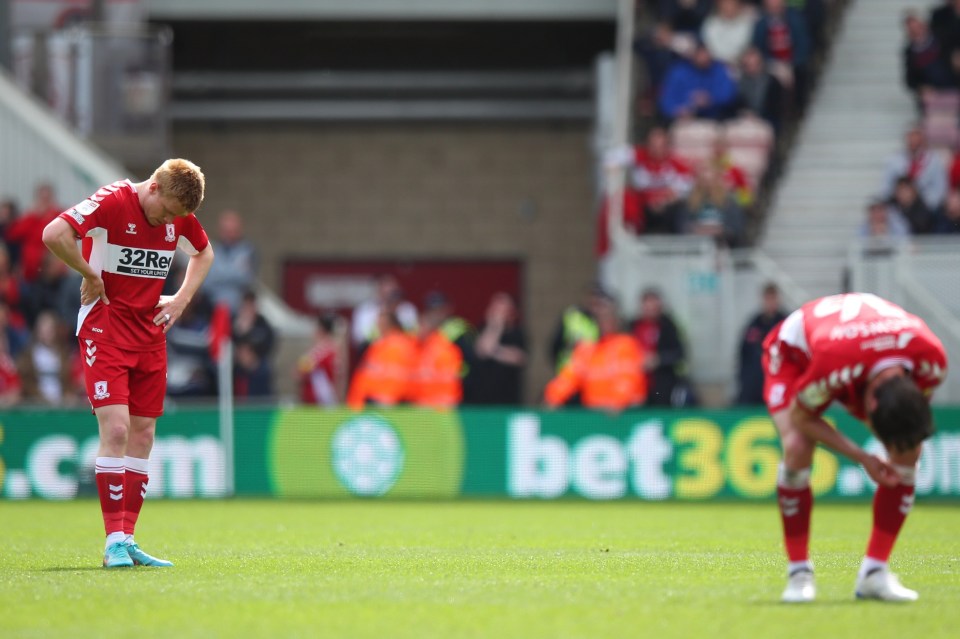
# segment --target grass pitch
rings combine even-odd
[[[893,560],[905,584],[920,591],[921,601],[907,606],[853,601],[853,582],[869,526],[870,505],[841,506],[819,504],[814,513],[813,550],[818,572],[819,601],[811,606],[788,606],[777,603],[785,578],[775,505],[606,503],[439,503],[230,501],[226,502],[148,502],[137,538],[147,551],[175,561],[175,569],[100,569],[102,534],[98,506],[94,501],[0,503],[0,638],[173,637],[418,637],[539,637],[766,638],[889,637],[952,638],[960,635],[959,508],[921,504],[910,518]]]

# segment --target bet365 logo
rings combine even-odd
[[[394,428],[384,420],[371,416],[361,416],[344,423],[334,434],[332,442],[332,462],[335,474],[342,485],[355,495],[364,496],[377,496],[385,494],[395,483],[402,472],[405,458],[403,446]]]

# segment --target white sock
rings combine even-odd
[[[813,572],[813,565],[808,559],[803,561],[789,561],[787,571],[788,577],[796,572],[801,570],[805,570]]]
[[[130,546],[128,545],[132,545],[135,543],[133,535],[126,535],[123,541],[124,544]]]
[[[861,580],[866,577],[867,574],[877,569],[882,569],[886,570],[888,566],[888,563],[871,557],[864,557],[858,573],[858,579]]]
[[[117,532],[113,532],[107,535],[105,545],[106,548],[115,543],[120,543],[125,540],[126,536],[121,530]]]

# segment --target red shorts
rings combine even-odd
[[[109,405],[127,405],[131,415],[146,417],[160,417],[163,413],[163,404],[166,392],[167,357],[165,349],[142,351],[127,350],[110,344],[100,344],[94,340],[80,338],[79,342],[83,363],[87,395],[93,409]]]

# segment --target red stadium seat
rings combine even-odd
[[[674,152],[682,158],[693,164],[698,164],[708,159],[712,156],[714,144],[720,133],[720,125],[712,120],[687,120],[676,122],[672,127],[670,132]]]
[[[757,148],[762,149],[769,153],[774,143],[774,133],[771,125],[762,119],[747,116],[728,122],[725,127],[725,134],[728,145],[731,149],[740,148]]]

